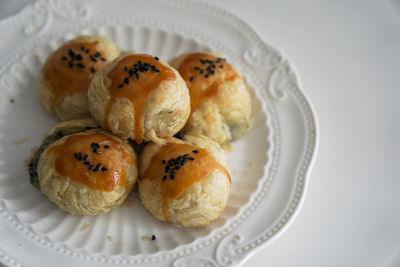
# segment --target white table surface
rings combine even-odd
[[[297,218],[289,229],[277,240],[261,250],[243,265],[244,267],[257,266],[375,266],[400,266],[400,72],[400,0],[362,1],[316,1],[208,0],[209,2],[225,8],[236,14],[253,26],[266,40],[289,56],[297,67],[307,95],[315,107],[320,129],[320,144],[317,158],[311,177],[305,202]],[[0,20],[15,13],[32,0],[0,0]]]

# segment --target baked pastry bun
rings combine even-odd
[[[203,226],[216,219],[223,211],[228,201],[230,189],[230,176],[227,170],[227,164],[224,152],[218,144],[205,136],[190,136],[186,135],[184,140],[169,137],[164,144],[150,144],[146,146],[140,158],[139,194],[143,204],[156,218],[163,221],[170,222],[175,225],[188,227]]]
[[[97,126],[93,120],[77,120],[60,123],[46,134],[40,147],[33,151],[28,165],[31,183],[42,191],[49,199],[62,209],[74,214],[82,214],[95,215],[107,212],[123,203],[133,187],[137,179],[138,173],[136,154],[128,142]]]
[[[87,92],[89,85],[95,73],[109,62],[119,56],[120,50],[117,45],[108,38],[97,36],[80,36],[65,43],[51,54],[47,59],[42,69],[38,86],[40,97],[47,111],[55,113],[60,119],[64,121],[75,119],[91,118],[88,105]]]
[[[172,136],[184,126],[190,113],[190,99],[188,90],[185,83],[177,71],[156,57],[144,54],[127,53],[121,56],[106,66],[95,75],[88,91],[90,111],[95,120],[103,127],[123,138],[131,138],[140,144],[143,140],[148,141],[160,142],[159,138]]]
[[[189,54],[184,54],[170,61],[171,66],[177,69],[186,83],[189,89],[191,101],[191,114],[189,119],[183,130],[183,134],[196,135],[205,135],[212,139],[220,144],[224,144],[232,140],[237,139],[246,133],[251,125],[251,99],[242,75],[233,65],[229,64],[223,56],[219,54],[209,53],[193,53]]]

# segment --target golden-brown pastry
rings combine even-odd
[[[118,58],[99,71],[94,77],[89,89],[89,105],[92,115],[101,126],[110,130],[115,134],[123,138],[133,138],[138,144],[144,140],[158,142],[160,137],[166,137],[171,136],[180,130],[184,125],[190,113],[190,97],[185,83],[177,71],[164,62],[155,57],[149,55],[128,53]]]
[[[138,173],[136,154],[128,142],[99,127],[90,119],[87,120],[77,120],[60,123],[46,134],[40,147],[33,151],[28,165],[31,183],[42,191],[49,199],[62,209],[74,214],[82,214],[95,215],[107,212],[123,203],[133,187],[137,179]]]
[[[109,62],[119,56],[120,50],[117,45],[107,38],[98,36],[80,36],[65,43],[51,54],[47,59],[42,70],[38,86],[41,99],[46,109],[50,112],[54,112],[62,121],[77,119],[91,118],[88,105],[87,92],[89,85],[95,73]]]
[[[190,54],[184,54],[174,59],[170,63],[172,67],[176,68],[186,82],[189,89],[191,101],[191,114],[189,119],[183,130],[183,134],[198,135],[205,135],[217,142],[221,144],[237,139],[247,132],[251,125],[251,99],[242,75],[233,65],[229,64],[223,56],[219,54],[209,53],[192,53]]]
[[[164,144],[150,144],[146,146],[140,158],[140,167],[139,193],[144,206],[156,217],[162,221],[166,221],[178,226],[204,226],[217,218],[223,211],[228,201],[230,188],[230,176],[226,168],[227,164],[224,152],[218,144],[205,136],[190,136],[186,135],[184,140],[169,137]]]

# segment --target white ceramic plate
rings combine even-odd
[[[307,180],[315,155],[317,144],[317,125],[311,106],[301,91],[301,86],[292,65],[275,49],[268,45],[244,22],[226,11],[204,3],[192,1],[118,1],[96,0],[86,1],[41,1],[29,6],[16,16],[0,22],[0,162],[0,261],[11,266],[63,266],[80,265],[91,266],[125,264],[142,264],[148,266],[226,266],[238,265],[260,247],[269,243],[287,228],[300,208],[306,190]],[[252,90],[254,128],[243,138],[233,144],[234,151],[228,155],[232,180],[231,196],[225,211],[220,218],[203,228],[176,228],[155,219],[143,208],[135,192],[131,194],[128,202],[110,213],[96,217],[70,215],[60,210],[29,184],[24,162],[33,146],[38,145],[44,131],[56,124],[58,120],[43,109],[38,95],[36,85],[40,69],[47,55],[64,41],[80,34],[98,34],[110,37],[124,49],[156,55],[166,61],[182,52],[199,51],[220,51],[242,71]],[[158,238],[154,241],[146,239],[153,234]]]

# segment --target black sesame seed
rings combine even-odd
[[[76,153],[74,153],[74,158],[78,159],[78,154]]]
[[[223,68],[223,65],[220,65],[219,68]]]
[[[100,163],[98,164],[97,164],[94,170],[93,171],[93,172],[97,172],[100,168],[102,164]]]
[[[118,88],[122,88],[123,86],[122,82],[118,87]]]
[[[156,236],[154,235],[152,235],[152,240],[156,240]]]
[[[86,155],[82,158],[86,161],[88,159],[88,155]]]
[[[102,167],[101,170],[104,171],[108,171],[108,168],[104,167]]]
[[[108,145],[104,145],[105,150],[106,149],[109,149],[111,147]]]
[[[77,54],[76,57],[76,58],[78,61],[82,60],[82,55],[81,54]]]
[[[162,164],[165,164],[165,160],[162,160]]]
[[[81,46],[80,50],[81,48],[81,51],[83,51],[85,50],[84,46]]]
[[[192,161],[194,161],[194,158],[192,157],[187,158]]]
[[[90,69],[93,74],[95,72],[95,68],[92,66]]]
[[[94,56],[96,57],[100,57],[101,55],[101,53],[97,52],[96,52]]]
[[[198,150],[193,150],[192,152],[197,154],[198,152]]]
[[[106,59],[102,57],[100,58],[102,61],[106,61]]]
[[[89,47],[88,50],[87,48],[85,52],[88,54],[90,51]]]
[[[205,78],[208,78],[209,74],[207,74],[206,73]]]
[[[90,59],[94,62],[97,62],[97,60],[94,56],[90,55]]]
[[[197,70],[201,69],[198,67],[193,68],[196,70]]]
[[[69,55],[72,59],[75,55],[75,54],[73,50],[71,49],[69,49],[68,52]]]
[[[153,70],[158,73],[161,71],[158,69]]]
[[[71,69],[74,65],[72,61],[71,60],[68,64],[68,65]]]
[[[92,141],[91,147],[94,148],[96,147],[95,143],[93,142]]]
[[[190,78],[191,83],[193,81],[194,77],[192,75]]]
[[[94,166],[93,165],[89,165],[89,169],[88,167],[89,170],[93,170]]]
[[[159,60],[159,58],[157,56],[153,58],[157,59],[155,60]]]
[[[137,79],[139,79],[139,74],[136,72],[135,74]]]
[[[204,70],[202,68],[200,71],[200,74],[203,74]]]
[[[85,66],[81,63],[77,63],[77,66],[80,68],[84,68]]]
[[[62,60],[67,60],[67,58],[68,57],[64,56],[63,55]]]
[[[84,164],[90,166],[91,165],[90,162],[86,161],[85,160]]]
[[[129,84],[129,77],[125,77],[127,78],[124,78],[123,82],[124,80],[124,83]]]
[[[167,178],[167,176],[163,176],[162,181],[164,182]]]
[[[175,178],[173,174],[170,174],[170,177],[173,181],[174,179]]]

